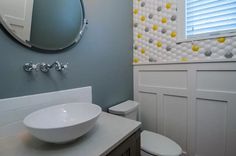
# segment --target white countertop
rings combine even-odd
[[[137,130],[140,128],[141,124],[140,122],[135,121],[120,117],[103,112],[99,118],[96,125],[90,132],[73,142],[68,144],[62,145],[51,144],[42,142],[32,137],[23,126],[21,122],[15,124],[15,127],[9,127],[9,131],[17,129],[17,133],[13,135],[8,135],[0,139],[0,156],[104,156],[110,152],[115,148],[122,142],[130,136]]]

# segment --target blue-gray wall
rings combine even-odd
[[[132,47],[132,0],[85,0],[85,6],[89,23],[88,28],[82,40],[76,47],[69,49],[62,53],[53,54],[39,53],[28,49],[15,42],[0,30],[0,50],[1,54],[0,59],[0,98],[6,98],[45,92],[81,87],[91,85],[93,88],[93,102],[98,104],[105,108],[128,99],[132,99],[133,93],[132,60]],[[35,63],[40,62],[53,63],[56,59],[64,63],[69,62],[69,69],[64,73],[60,73],[53,70],[48,74],[44,74],[40,72],[35,72],[30,74],[23,71],[22,66],[25,63],[31,61]]]

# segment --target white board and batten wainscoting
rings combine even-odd
[[[236,62],[216,62],[214,63],[187,63],[165,64],[141,65],[134,65],[134,99],[140,102],[140,119],[143,124],[143,129],[154,131],[167,136],[175,141],[181,146],[188,156],[236,156]]]

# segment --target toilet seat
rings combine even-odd
[[[180,146],[176,143],[170,139],[166,137],[159,134],[148,131],[143,131],[141,134],[141,148],[143,151],[156,156],[178,156],[182,154],[182,150]]]

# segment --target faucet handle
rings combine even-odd
[[[51,66],[50,65],[45,63],[41,63],[40,66],[40,70],[45,73],[46,73],[50,70]]]
[[[23,66],[23,69],[27,72],[31,72],[33,69],[33,63],[31,62],[27,63],[26,62]]]
[[[36,64],[32,64],[33,71],[34,69],[36,72],[39,71],[39,65],[41,64],[38,63]]]
[[[36,63],[38,64],[34,64],[31,62],[27,63],[26,62],[23,66],[23,69],[27,72],[32,72],[33,70],[38,71],[38,65],[40,64]]]
[[[61,65],[61,69],[64,70],[68,68],[68,64],[70,63],[65,63],[67,64]]]
[[[56,65],[55,69],[57,70],[55,71],[62,71],[66,69],[67,67],[68,69],[68,63],[64,64],[58,62]]]

